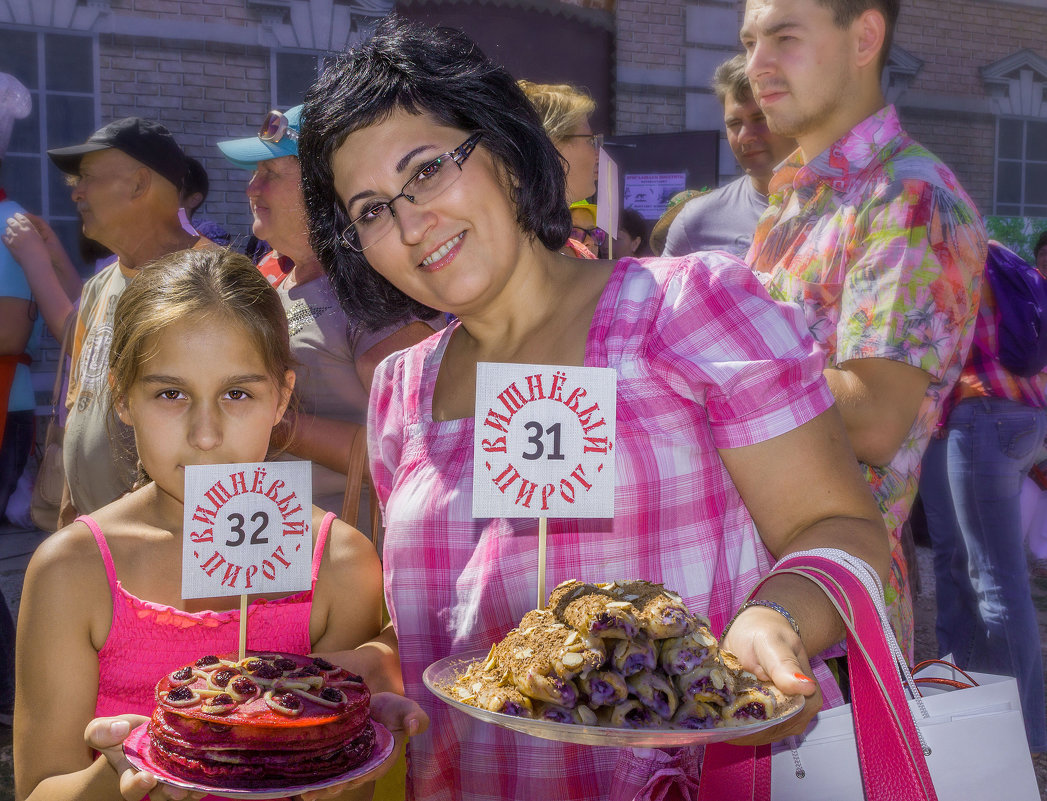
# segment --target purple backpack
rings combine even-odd
[[[996,301],[996,314],[998,349],[997,358],[1006,369],[1018,376],[1030,377],[1040,372],[1047,364],[1047,279],[1034,267],[998,242],[989,241],[985,274]]]

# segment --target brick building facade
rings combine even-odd
[[[1047,0],[904,0],[884,88],[911,134],[954,168],[984,215],[1047,217]],[[616,131],[621,134],[720,128],[723,112],[708,86],[717,63],[739,51],[738,36],[743,3],[735,0],[617,0]],[[720,159],[721,173],[731,175],[736,169],[729,151],[723,146]]]
[[[218,140],[251,134],[268,108],[296,105],[326,56],[364,37],[377,19],[395,8],[406,16],[464,27],[494,57],[522,77],[587,85],[598,101],[595,128],[617,136],[722,129],[722,112],[708,84],[717,64],[737,51],[742,0],[169,0],[10,0],[0,5],[0,70],[16,74],[34,93],[34,114],[16,124],[2,179],[10,194],[32,210],[43,212],[75,253],[78,224],[63,178],[44,156],[46,148],[79,142],[102,123],[132,114],[161,119],[210,173],[211,193],[201,212],[242,241],[249,235],[250,217],[244,193],[247,174],[228,165],[215,147]],[[905,0],[884,86],[911,133],[954,167],[984,213],[1047,218],[1047,0]],[[737,168],[727,146],[719,147],[721,181]],[[36,380],[42,405],[50,385],[46,361]]]

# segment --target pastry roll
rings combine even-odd
[[[707,729],[716,727],[722,718],[716,708],[706,703],[689,698],[685,698],[680,704],[672,718],[672,722],[678,727],[692,729]]]
[[[457,679],[451,695],[464,703],[489,711],[512,715],[518,717],[533,717],[533,706],[531,700],[522,694],[516,687],[506,683],[503,677],[492,671],[472,668]]]
[[[687,673],[705,662],[717,652],[717,642],[706,627],[698,626],[695,630],[685,636],[666,639],[660,642],[659,664],[668,675],[675,676]]]
[[[661,728],[665,726],[665,720],[636,699],[629,699],[610,708],[601,709],[597,716],[600,725],[618,728],[634,729]]]
[[[720,706],[725,705],[733,699],[733,683],[730,675],[720,664],[712,663],[702,665],[687,673],[676,677],[675,681],[681,697]]]
[[[646,706],[664,719],[670,719],[676,711],[678,704],[677,692],[667,680],[658,674],[650,671],[644,671],[627,678],[627,684],[631,692]]]
[[[651,639],[660,639],[685,636],[698,625],[698,619],[690,613],[680,596],[667,590],[660,584],[637,580],[612,582],[606,585],[598,585],[611,593],[616,599],[630,602],[637,611],[637,618],[642,629]]]
[[[558,622],[550,612],[543,610],[533,610],[525,615],[519,627],[511,631],[494,649],[493,655],[498,667],[515,675],[532,671],[565,679],[572,679],[602,667],[607,659],[606,647],[599,638],[583,634]]]
[[[654,643],[641,635],[637,635],[634,639],[616,641],[612,654],[611,663],[615,670],[623,676],[627,677],[643,670],[654,670],[657,664],[657,656]]]
[[[594,711],[584,704],[579,704],[572,708],[548,703],[539,703],[535,717],[539,719],[547,720],[559,723],[585,725],[597,725],[597,717]]]
[[[533,706],[531,700],[522,694],[517,688],[510,686],[488,686],[481,689],[476,698],[475,706],[493,712],[528,718],[533,717]]]
[[[529,670],[521,674],[511,673],[512,679],[515,685],[523,694],[536,701],[544,701],[572,708],[578,701],[578,690],[572,681],[551,675],[540,673],[535,670]]]
[[[778,710],[785,700],[785,696],[773,685],[763,684],[756,684],[740,690],[729,704],[724,707],[722,714],[726,726],[735,726],[772,719],[778,714]]]
[[[579,685],[582,691],[588,698],[589,706],[596,707],[614,705],[625,700],[628,695],[628,688],[623,677],[612,671],[596,671],[579,680]]]
[[[594,585],[573,581],[558,585],[550,595],[549,607],[558,621],[575,629],[581,633],[607,638],[627,640],[636,636],[639,626],[635,609],[630,602],[618,600],[609,592]]]

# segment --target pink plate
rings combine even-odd
[[[369,759],[357,767],[340,775],[314,783],[269,790],[259,789],[230,789],[203,785],[181,779],[167,772],[152,761],[153,749],[147,732],[148,724],[143,724],[132,731],[125,741],[123,747],[125,755],[134,768],[152,773],[161,782],[192,791],[202,791],[233,799],[269,799],[284,798],[342,783],[370,772],[384,762],[393,751],[394,737],[382,724],[372,720],[376,735],[374,748]]]

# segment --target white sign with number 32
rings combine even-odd
[[[310,462],[274,462],[187,466],[185,472],[182,578],[182,595],[185,599],[306,590],[311,585],[312,537],[311,469]]]
[[[474,439],[473,517],[571,517],[580,518],[609,517],[614,516],[616,372],[609,368],[479,363],[477,369]]]

